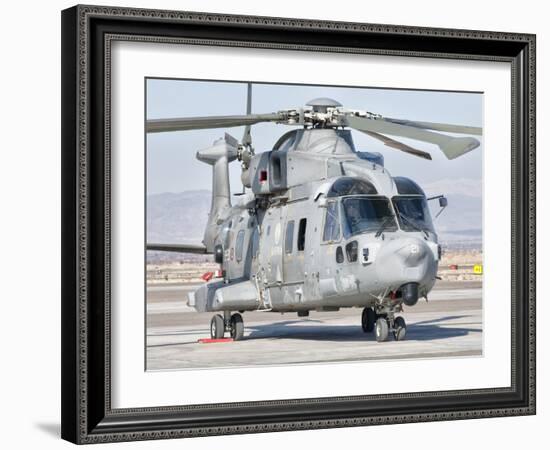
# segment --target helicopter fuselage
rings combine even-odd
[[[436,145],[450,161],[480,146],[480,141],[472,137],[456,137],[441,133],[482,135],[481,127],[390,118],[366,111],[345,109],[335,100],[323,97],[309,101],[304,108],[293,108],[267,114],[251,114],[251,86],[249,82],[246,115],[197,117],[147,120],[147,129],[150,133],[224,127],[246,126],[241,142],[227,133],[210,147],[197,152],[197,159],[212,166],[213,180],[211,207],[201,247],[196,245],[147,244],[150,250],[213,254],[216,262],[221,265],[220,277],[209,281],[189,296],[188,304],[200,312],[223,312],[212,317],[210,329],[212,339],[220,339],[228,332],[233,339],[240,340],[244,335],[244,321],[240,312],[252,310],[283,312],[297,312],[299,316],[307,316],[311,310],[333,311],[343,307],[362,307],[361,326],[365,333],[374,331],[378,342],[385,342],[391,329],[397,341],[406,336],[406,323],[403,317],[394,315],[403,310],[403,304],[413,307],[421,296],[426,298],[435,283],[441,251],[424,192],[414,181],[403,177],[392,177],[384,166],[383,156],[378,153],[356,151],[351,134],[352,129],[363,133],[387,146],[416,157],[432,160],[431,154],[394,138],[399,137]],[[302,127],[282,134],[271,151],[255,154],[249,128],[260,121]],[[238,205],[232,207],[228,163],[236,160],[241,161],[243,194]],[[447,207],[447,199],[442,195],[436,197],[441,208]]]
[[[258,310],[306,314],[310,310],[333,311],[343,307],[372,307],[381,315],[400,309],[403,302],[412,306],[421,297],[427,297],[435,282],[440,251],[424,193],[411,179],[392,177],[377,154],[362,154],[354,150],[345,130],[299,130],[269,152],[259,154],[252,160],[248,174],[251,191],[242,197],[240,203],[217,214],[216,235],[209,244],[222,268],[223,278],[211,280],[192,295],[189,303],[199,311],[235,311]]]

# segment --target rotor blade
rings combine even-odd
[[[147,250],[156,251],[161,251],[182,253],[201,254],[209,254],[205,246],[201,245],[175,244],[158,244],[154,243],[152,244],[147,244],[146,247]]]
[[[147,120],[146,131],[149,133],[155,133],[173,131],[178,131],[200,129],[233,127],[246,125],[250,125],[261,122],[275,122],[283,119],[280,113],[273,113],[269,114],[242,115],[226,116],[191,117],[183,118],[157,119]]]
[[[224,138],[225,142],[233,148],[236,150],[234,151],[236,151],[239,145],[239,143],[237,139],[228,133],[225,133]]]
[[[480,145],[479,141],[470,137],[466,137],[456,138],[410,126],[393,123],[382,118],[378,119],[373,119],[356,116],[347,116],[346,121],[347,125],[360,131],[368,131],[386,135],[386,134],[413,139],[438,145],[448,159],[453,159],[462,155],[476,148]]]
[[[242,145],[246,147],[251,146],[252,141],[251,136],[251,125],[246,125],[243,136],[242,141]],[[252,93],[252,84],[247,82],[247,101],[246,114],[251,116]]]
[[[400,150],[405,152],[425,159],[432,160],[432,158],[430,154],[426,152],[416,149],[405,144],[378,133],[367,131],[361,131],[370,136],[383,142],[387,146]]]
[[[401,119],[389,118],[385,117],[384,120],[394,123],[413,127],[417,128],[461,134],[482,135],[482,127],[467,126],[448,124],[443,123],[425,122],[407,120]]]

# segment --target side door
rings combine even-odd
[[[283,266],[282,262],[283,244],[283,215],[285,212],[285,206],[277,206],[269,209],[265,214],[262,225],[261,240],[261,246],[262,250],[259,255],[261,264],[265,272],[265,280],[268,286],[283,284]]]
[[[246,237],[246,230],[235,220],[236,224],[234,224],[228,235],[229,244],[225,252],[224,260],[228,262],[225,265],[226,275],[229,280],[233,280],[242,277],[243,272],[242,267],[243,250]]]
[[[319,279],[319,291],[322,298],[332,297],[338,295],[337,279],[341,270],[344,259],[344,254],[342,244],[342,233],[340,219],[340,205],[337,199],[328,202],[326,208],[322,229],[320,250],[318,255]]]
[[[304,292],[304,302],[315,304],[321,297],[319,289],[319,278],[323,269],[321,266],[322,257],[321,250],[321,241],[323,233],[323,229],[325,212],[325,208],[319,206],[314,203],[314,208],[309,211],[306,225],[305,236],[304,261],[304,284],[303,288]]]

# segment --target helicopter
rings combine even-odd
[[[244,338],[243,312],[248,311],[296,313],[298,317],[307,317],[311,311],[334,311],[350,307],[362,308],[361,327],[365,333],[375,332],[376,341],[385,342],[392,333],[396,341],[405,339],[407,326],[403,315],[403,305],[414,306],[420,298],[427,298],[436,281],[441,249],[428,206],[428,200],[439,200],[440,214],[448,203],[444,195],[428,198],[420,186],[410,178],[392,176],[386,167],[382,153],[356,150],[350,130],[356,130],[382,142],[388,147],[428,160],[433,159],[429,153],[389,137],[399,137],[436,145],[449,160],[455,159],[478,147],[481,143],[471,135],[482,135],[482,129],[477,127],[389,118],[367,111],[346,109],[336,100],[325,98],[312,99],[303,107],[262,114],[251,114],[252,85],[248,83],[246,115],[151,119],[146,122],[146,133],[246,126],[241,142],[227,133],[207,148],[197,151],[196,159],[212,166],[212,201],[202,245],[163,244],[147,243],[147,250],[213,255],[221,270],[188,296],[188,304],[198,312],[213,312],[209,333],[213,339],[221,339],[227,334],[236,341]],[[264,122],[294,126],[276,141],[271,150],[257,153],[252,146],[251,126]],[[234,206],[231,201],[229,163],[240,161],[243,190]],[[444,133],[470,135],[458,138]]]

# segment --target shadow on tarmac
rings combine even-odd
[[[262,324],[247,326],[246,328],[252,331],[242,340],[263,339],[296,339],[320,341],[338,341],[342,342],[365,341],[375,341],[374,333],[364,333],[359,325],[324,325],[303,326],[304,322],[323,323],[318,320],[293,320],[268,324]],[[481,333],[481,329],[466,327],[454,326],[450,327],[437,325],[438,323],[472,316],[458,315],[456,316],[449,316],[427,321],[418,322],[408,325],[405,341],[417,341],[440,340],[464,336],[470,333]]]

